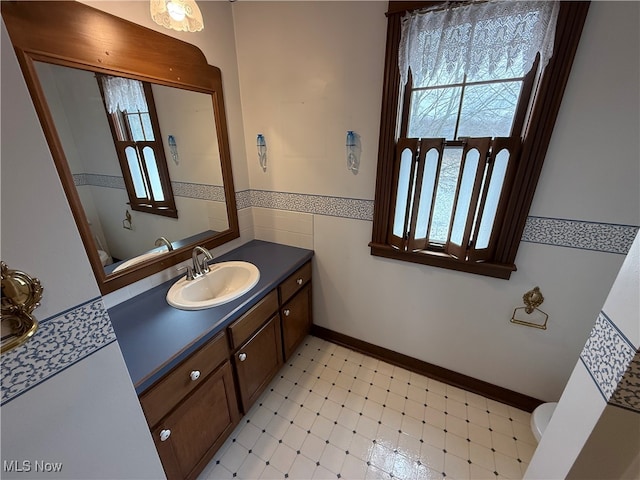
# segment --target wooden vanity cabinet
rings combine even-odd
[[[172,412],[164,418],[152,432],[155,444],[168,479],[189,479],[196,478],[236,426],[240,418],[234,389],[233,374],[228,360],[212,374],[190,395],[180,402]]]
[[[221,332],[207,344],[184,361],[141,396],[140,401],[152,433],[155,444],[168,479],[193,479],[200,473],[238,423],[240,418],[232,370],[229,360],[229,351],[225,332]]]
[[[278,313],[278,301],[277,294],[274,290],[244,315],[229,327],[231,343],[234,352],[233,358],[242,410],[246,413],[283,364],[281,332],[280,319]]]
[[[311,261],[297,270],[244,314],[141,395],[140,400],[158,452],[168,479],[193,479],[201,472],[240,420],[240,412],[246,413],[308,333],[312,322],[311,307]]]
[[[311,302],[312,298],[311,281],[311,262],[308,262],[287,278],[278,288],[280,297],[282,326],[283,348],[284,360],[286,361],[299,345],[309,332],[312,322],[312,317]]]

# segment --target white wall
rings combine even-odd
[[[27,473],[3,471],[2,478],[29,478],[48,477],[85,479],[98,478],[160,478],[163,472],[142,412],[117,343],[111,341],[108,319],[103,331],[95,331],[75,345],[68,341],[85,328],[79,320],[93,321],[92,317],[81,318],[59,314],[100,296],[52,160],[3,22],[2,27],[2,69],[1,182],[2,218],[1,257],[11,268],[22,270],[39,279],[44,287],[42,305],[33,313],[43,324],[28,343],[2,355],[2,377],[3,403],[17,377],[27,386],[30,380],[56,368],[65,370],[2,405],[2,460],[15,460],[22,469],[25,461],[31,462],[32,470]],[[93,337],[105,337],[105,343],[76,363],[60,359],[77,355],[81,345],[91,343]],[[57,475],[36,474],[35,462],[62,462],[62,471]]]
[[[315,252],[314,323],[342,333],[544,400],[558,399],[624,257],[616,254],[522,242],[516,261],[518,268],[509,282],[369,256],[372,222],[338,217],[330,213],[313,217],[313,244]],[[248,170],[252,189],[373,200],[386,32],[385,2],[241,2],[233,3]],[[638,145],[638,3],[593,2],[590,10],[531,213],[536,216],[631,225],[640,225]],[[509,324],[514,308],[522,305],[522,294],[538,285],[546,298],[542,308],[550,317],[547,332]],[[363,151],[359,174],[355,176],[346,169],[344,144],[347,130],[354,130],[362,137]],[[270,162],[266,173],[261,170],[253,153],[256,133],[265,133]],[[301,211],[296,204],[275,208]]]

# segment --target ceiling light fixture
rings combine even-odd
[[[196,32],[202,30],[204,26],[202,15],[199,8],[194,0],[150,0],[150,10],[152,19],[158,24],[166,28],[181,31]]]

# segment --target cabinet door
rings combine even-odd
[[[186,398],[168,415],[162,420],[152,434],[168,479],[193,479],[200,473],[240,420],[230,364],[227,361]]]
[[[243,345],[237,351],[234,356],[234,361],[236,369],[241,400],[243,411],[246,413],[254,402],[281,367],[283,363],[279,316],[275,315]]]
[[[284,349],[284,359],[288,359],[310,330],[312,320],[310,306],[311,308],[311,285],[309,282],[305,287],[300,290],[289,302],[282,307],[282,326]]]

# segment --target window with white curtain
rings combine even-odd
[[[120,163],[131,208],[138,211],[177,218],[177,213],[160,133],[151,85],[137,80],[98,74],[97,76],[118,157]]]
[[[580,32],[558,37],[557,31],[566,31],[566,21],[576,22],[576,17],[569,19],[560,2],[490,1],[486,2],[429,2],[433,7],[404,13],[392,12],[389,16],[385,94],[384,98],[372,253],[395,258],[507,278],[515,267],[512,254],[505,253],[514,246],[505,244],[505,222],[514,222],[514,212],[510,212],[510,203],[517,203],[519,183],[528,183],[523,163],[540,163],[539,159],[526,158],[539,128],[537,116],[552,96],[548,92],[559,86],[549,84],[551,78],[570,65],[558,65],[559,53],[576,47]],[[389,89],[391,80],[397,81],[397,90]],[[556,118],[554,112],[547,112],[547,120]],[[522,221],[522,208],[517,216]]]

